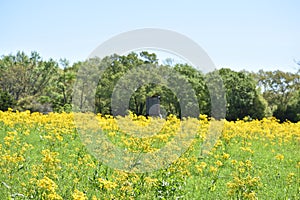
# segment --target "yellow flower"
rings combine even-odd
[[[100,184],[100,186],[101,186],[105,189],[109,191],[115,189],[118,185],[114,182],[100,178],[98,180]]]
[[[48,194],[46,199],[53,200],[62,200],[62,197],[59,195],[55,193],[52,193]]]
[[[213,166],[210,166],[209,172],[210,171],[212,173],[216,173],[218,170],[219,169]]]
[[[256,200],[257,199],[256,194],[254,191],[249,192],[251,193],[243,193],[243,196],[247,199],[252,200]]]
[[[287,176],[287,184],[290,185],[293,183],[295,177],[295,173],[289,173]]]
[[[97,197],[94,195],[93,194],[92,200],[97,200]]]
[[[231,159],[231,164],[234,165],[235,165],[239,162],[237,160],[233,159],[232,161]]]
[[[107,134],[111,137],[113,137],[117,134],[116,133],[115,131],[111,131]]]
[[[275,157],[276,159],[281,161],[284,160],[284,155],[280,154],[277,154]]]
[[[218,160],[214,163],[219,167],[223,166],[223,163],[219,160]]]
[[[46,149],[47,150],[42,150],[42,155],[44,155],[44,158],[41,160],[45,163],[47,163],[51,165],[52,163],[52,165],[62,162],[60,161],[62,160],[58,159],[57,158],[59,154],[58,152],[50,152],[50,150]]]
[[[40,188],[50,192],[55,192],[55,191],[57,187],[56,183],[52,180],[46,176],[44,178],[38,181],[38,185]]]
[[[250,160],[246,160],[245,162],[245,166],[248,168],[252,168],[252,161]]]
[[[73,199],[74,200],[87,200],[87,199],[86,195],[82,192],[76,189],[75,189],[72,195]]]
[[[145,181],[146,184],[152,186],[156,185],[156,184],[158,180],[155,178],[145,177],[144,181]]]
[[[76,185],[79,181],[79,178],[75,178],[74,180],[73,178],[73,181]]]
[[[227,160],[228,158],[229,160],[230,154],[224,153],[223,153],[223,157],[222,155],[223,159]]]

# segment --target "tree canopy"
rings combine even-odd
[[[112,55],[102,58],[93,58],[70,65],[66,59],[62,59],[58,62],[51,59],[44,61],[36,51],[27,56],[24,52],[2,56],[0,60],[0,110],[6,110],[10,107],[16,110],[27,110],[43,112],[71,112],[74,107],[74,94],[78,94],[76,100],[80,108],[88,101],[93,102],[94,112],[105,114],[117,114],[124,113],[126,108],[139,115],[146,115],[146,98],[150,96],[159,95],[161,99],[161,109],[163,115],[173,114],[180,117],[192,115],[193,111],[197,107],[200,113],[210,116],[217,113],[226,113],[226,120],[242,119],[246,116],[257,119],[272,115],[281,120],[300,121],[300,94],[299,73],[294,73],[278,71],[265,71],[261,70],[257,73],[242,71],[238,72],[225,68],[206,74],[187,64],[175,64],[171,66],[169,61],[161,64],[155,54],[144,51],[138,54],[133,52],[126,55]],[[224,106],[220,105],[212,110],[212,103],[217,99],[223,99]],[[96,95],[89,97],[84,93],[90,89]],[[221,79],[219,83],[212,81],[217,73]],[[89,84],[88,79],[95,80],[95,87]],[[187,101],[185,97],[189,99],[195,98],[196,102]],[[125,106],[116,102],[125,102]],[[182,113],[183,106],[187,110]],[[224,90],[224,97],[222,94],[220,90]],[[126,102],[121,98],[128,98]]]

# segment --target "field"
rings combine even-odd
[[[300,199],[300,123],[280,123],[274,118],[264,119],[260,121],[256,120],[245,119],[234,122],[225,121],[221,124],[202,115],[197,119],[185,119],[181,121],[172,115],[166,120],[138,117],[132,114],[125,117],[116,119],[110,116],[94,116],[87,114],[80,115],[63,113],[51,113],[44,115],[39,113],[21,112],[13,112],[9,110],[0,114],[0,199]],[[154,163],[146,159],[133,162],[129,160],[130,156],[119,157],[110,152],[108,142],[128,152],[150,155],[149,158],[165,146],[179,144],[182,151],[170,148],[165,151]],[[184,131],[182,143],[171,143],[179,135],[178,130]],[[212,127],[222,128],[222,133],[217,135]],[[196,133],[191,141],[189,137],[191,133]],[[153,136],[150,131],[158,131]],[[86,116],[94,119],[89,121]]]

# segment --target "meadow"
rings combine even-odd
[[[96,115],[92,126],[101,127],[100,140],[96,139],[87,134],[80,134],[81,125],[73,121],[76,117],[74,113],[50,113],[45,115],[40,113],[21,112],[9,110],[5,112],[0,111],[0,199],[96,199],[300,199],[300,123],[280,123],[274,118],[265,118],[261,120],[253,120],[246,118],[234,122],[223,121],[221,134],[214,138],[210,136],[209,128],[214,121],[201,114],[198,119],[185,119],[181,121],[173,116],[169,116],[167,120],[148,118],[131,114],[125,117],[114,118],[110,116]],[[109,161],[114,159],[114,155],[104,151],[95,153],[98,146],[104,144],[101,138],[105,136],[108,142],[129,152],[153,153],[166,146],[174,140],[182,123],[187,136],[191,131],[196,133],[190,143],[180,143],[187,146],[177,159],[152,171],[145,168],[137,168],[126,166],[116,168],[106,165]],[[157,134],[150,134],[157,127]],[[172,155],[163,155],[172,159]]]

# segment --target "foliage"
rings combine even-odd
[[[4,91],[3,92],[0,88],[0,110],[4,111],[8,110],[8,108],[14,107],[15,103],[14,99],[13,98],[8,92]]]
[[[235,72],[229,69],[220,69],[219,72],[223,80],[226,91],[227,110],[226,117],[227,120],[234,120],[238,118],[241,119],[245,117],[245,116],[249,116],[256,119],[261,119],[265,116],[266,112],[266,104],[260,96],[257,90],[255,85],[255,81],[248,75],[242,72]]]
[[[169,62],[160,65],[156,54],[143,51],[138,54],[133,52],[126,55],[113,55],[102,58],[93,58],[70,65],[66,59],[62,59],[58,62],[51,59],[44,61],[36,51],[28,55],[23,52],[3,56],[0,60],[0,88],[2,92],[2,98],[11,96],[14,101],[8,104],[15,109],[37,111],[46,113],[51,111],[60,112],[69,112],[73,110],[81,110],[86,102],[91,102],[94,112],[105,114],[115,114],[119,107],[112,108],[112,97],[117,86],[124,85],[121,89],[130,94],[129,101],[125,107],[137,115],[146,115],[146,97],[158,94],[161,98],[161,109],[164,116],[172,114],[181,117],[183,98],[179,97],[176,91],[190,99],[196,97],[200,113],[220,119],[226,115],[227,120],[241,119],[246,116],[256,119],[260,119],[266,116],[274,116],[282,121],[288,120],[295,122],[299,120],[299,73],[294,73],[278,71],[261,71],[257,73],[237,72],[227,69],[222,69],[206,74],[199,71],[187,64],[177,64]],[[190,84],[195,94],[189,93],[181,88],[184,82]],[[185,102],[187,108],[192,113],[196,104],[189,102]],[[136,74],[138,70],[146,66],[151,66],[154,70],[145,70]],[[121,93],[116,93],[117,100],[124,98]],[[88,97],[85,92],[93,92],[94,97]],[[78,108],[73,107],[75,101],[79,104]],[[223,80],[217,81],[219,74]],[[146,82],[154,79],[156,83]],[[171,79],[177,78],[181,83]],[[144,84],[138,85],[137,80]],[[73,100],[73,94],[78,94]],[[121,109],[123,114],[127,112]],[[126,91],[126,87],[130,89]]]
[[[13,55],[4,56],[0,61],[0,72],[1,76],[0,81],[0,86],[2,90],[8,92],[14,99],[17,103],[18,107],[22,109],[25,106],[25,109],[29,109],[34,106],[35,102],[30,103],[28,101],[28,99],[34,99],[36,100],[45,93],[46,89],[54,83],[52,81],[55,76],[58,69],[57,63],[51,59],[48,61],[43,61],[37,52],[32,52],[30,56],[28,56],[23,52],[18,52],[15,56]],[[23,105],[23,101],[27,103],[30,105]]]
[[[297,98],[298,98],[297,94],[300,88],[300,78],[299,74],[295,73],[285,72],[279,70],[275,71],[266,71],[260,70],[259,72],[253,75],[257,81],[257,85],[261,88],[263,97],[265,98],[274,116],[282,121],[286,120],[294,121],[298,121],[297,114],[299,114],[299,110],[295,110],[291,109],[296,105],[292,105]]]

